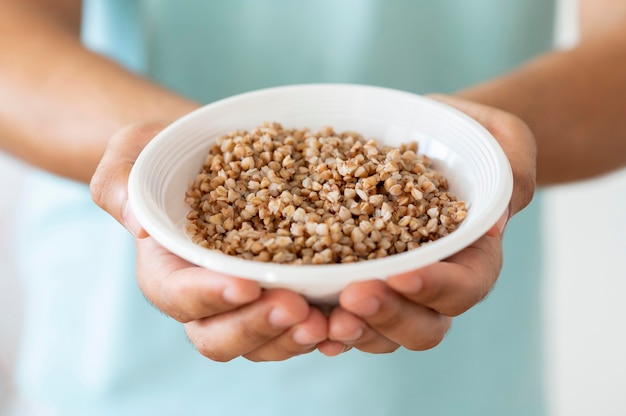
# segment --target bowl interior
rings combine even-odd
[[[421,267],[445,258],[467,246],[486,232],[506,209],[512,190],[512,177],[508,161],[495,140],[482,126],[461,112],[422,96],[382,88],[353,85],[301,85],[262,90],[236,96],[202,107],[170,125],[153,139],[140,155],[131,173],[129,184],[129,196],[137,217],[146,230],[163,246],[192,263],[232,275],[258,280],[266,287],[286,287],[304,294],[312,300],[332,301],[344,285],[351,281],[386,277],[393,274]],[[455,232],[418,249],[380,259],[349,264],[305,266],[281,265],[248,261],[202,248],[191,242],[184,230],[189,207],[183,201],[190,181],[196,176],[215,138],[237,129],[251,129],[267,121],[277,121],[287,128],[307,128],[314,130],[331,125],[336,131],[351,130],[390,146],[417,140],[419,152],[428,155],[434,161],[434,166],[448,178],[451,192],[468,204],[468,216]]]

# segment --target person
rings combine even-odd
[[[476,414],[539,415],[544,413],[538,297],[541,248],[537,245],[539,197],[519,214],[533,196],[536,177],[540,184],[564,182],[600,174],[624,165],[626,154],[626,125],[621,114],[626,95],[626,5],[617,0],[581,0],[582,42],[571,51],[550,51],[554,3],[537,0],[502,2],[496,0],[439,2],[422,0],[284,2],[279,0],[222,2],[88,1],[66,0],[5,0],[1,17],[0,142],[4,150],[41,169],[25,185],[16,243],[25,296],[25,318],[15,382],[29,414],[339,414]],[[507,153],[514,171],[515,187],[509,211],[487,235],[453,257],[413,273],[348,286],[328,318],[298,295],[284,290],[261,290],[255,283],[195,267],[168,253],[143,232],[126,201],[126,178],[137,154],[162,126],[206,102],[264,86],[320,81],[376,84],[421,93],[434,92],[451,94],[433,96],[473,116],[493,133]],[[86,182],[96,203],[134,235],[134,240],[91,201]],[[502,230],[509,215],[516,215],[503,238]],[[87,47],[78,41],[81,21]]]

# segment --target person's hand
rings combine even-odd
[[[505,112],[457,98],[438,95],[433,97],[466,113],[481,123],[494,135],[510,160],[514,178],[514,191],[508,208],[501,218],[487,234],[467,248],[445,260],[419,270],[389,277],[386,281],[374,280],[350,284],[340,293],[339,306],[332,311],[329,320],[329,340],[319,344],[319,350],[328,355],[336,355],[352,347],[371,353],[382,353],[391,352],[402,346],[410,350],[424,350],[439,345],[449,328],[452,318],[466,311],[483,299],[494,285],[502,267],[502,233],[507,220],[530,202],[535,190],[536,148],[533,134],[522,120]]]
[[[513,116],[493,109],[450,97],[438,96],[439,100],[455,106],[478,120],[494,134],[509,157],[514,171],[515,189],[509,208],[489,233],[468,248],[446,260],[413,272],[391,277],[385,282],[376,280],[349,285],[340,295],[339,306],[334,309],[327,320],[318,309],[307,304],[304,298],[286,290],[262,291],[256,283],[216,273],[190,264],[163,249],[141,229],[127,204],[126,186],[129,172],[138,154],[145,145],[164,125],[159,123],[131,126],[112,138],[92,181],[91,187],[94,200],[137,237],[137,273],[139,285],[146,296],[161,311],[184,323],[190,339],[202,354],[214,360],[224,361],[240,356],[253,360],[280,360],[318,349],[324,354],[335,355],[352,347],[372,353],[390,352],[401,346],[413,350],[428,349],[438,344],[448,330],[451,318],[469,309],[487,294],[497,279],[502,263],[501,234],[507,219],[530,202],[535,188],[535,149],[533,136],[523,122]]]
[[[317,308],[310,306],[302,296],[286,290],[262,290],[256,282],[228,276],[195,266],[174,255],[163,248],[141,228],[128,204],[127,186],[129,173],[142,148],[166,125],[160,122],[132,125],[120,131],[110,140],[91,182],[90,187],[94,201],[129,230],[136,237],[137,257],[136,273],[139,286],[146,297],[153,305],[167,315],[184,324],[188,337],[202,355],[217,361],[227,361],[240,356],[255,361],[282,360],[314,350],[319,342],[327,338],[327,320]]]

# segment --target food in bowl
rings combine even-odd
[[[313,132],[305,128],[286,128],[275,122],[263,124],[251,130],[233,130],[230,134],[220,136],[210,150],[199,173],[186,191],[186,202],[191,207],[187,217],[186,232],[196,244],[244,259],[287,264],[316,264],[349,263],[379,258],[412,250],[455,231],[467,215],[466,204],[449,192],[447,179],[433,167],[429,158],[418,152],[418,145],[415,141],[395,147],[384,146],[353,131],[336,132],[330,127]]]

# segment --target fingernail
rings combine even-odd
[[[499,233],[503,235],[504,230],[509,219],[509,209],[507,208],[496,224],[496,228],[497,228]]]
[[[352,345],[353,344],[360,339],[363,335],[363,328],[358,327],[355,331],[351,336],[347,337],[349,339],[341,339],[340,341],[346,344]]]
[[[352,312],[360,316],[367,317],[375,315],[379,311],[380,307],[380,303],[378,299],[372,297],[359,302],[351,308]]]
[[[312,347],[321,341],[314,337],[310,334],[306,330],[302,328],[298,328],[293,334],[292,338],[294,342],[302,346],[307,347]]]
[[[228,303],[238,305],[247,303],[252,301],[258,297],[258,293],[254,292],[241,290],[235,287],[230,286],[225,288],[222,294],[223,299]]]
[[[271,325],[278,328],[285,328],[293,325],[299,322],[298,317],[279,307],[275,307],[277,308],[272,309],[268,316],[268,320]]]
[[[416,294],[422,289],[423,285],[423,280],[418,276],[416,272],[412,272],[405,275],[399,276],[395,278],[390,280],[394,289],[405,294]]]
[[[133,211],[128,200],[126,203],[123,212],[123,218],[124,224],[127,229],[134,237],[138,237],[140,232],[142,228]]]

